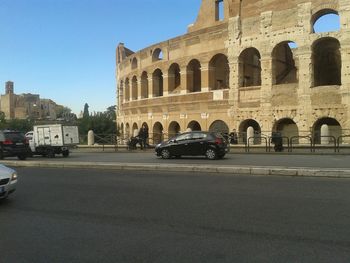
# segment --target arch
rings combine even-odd
[[[137,69],[138,65],[138,61],[136,57],[135,56],[132,60],[131,64],[131,68],[132,70]]]
[[[253,119],[248,119],[244,121],[239,125],[239,140],[243,140],[243,143],[247,143],[247,131],[249,127],[252,127],[254,131],[254,139],[249,141],[249,143],[258,144],[262,143],[261,142],[261,139],[259,138],[261,135],[261,128],[258,122]]]
[[[201,90],[201,66],[200,62],[196,59],[192,59],[188,64],[186,69],[187,73],[187,83],[188,91],[189,93],[194,92],[200,92]]]
[[[160,122],[156,122],[153,126],[153,143],[156,144],[157,144],[163,141],[163,127],[161,123]]]
[[[124,138],[124,123],[121,123],[120,126],[120,134],[121,138]]]
[[[341,64],[342,66],[340,47],[340,42],[334,38],[326,37],[318,40],[313,44],[312,55],[313,62],[314,80],[314,86],[340,85],[341,85]]]
[[[313,33],[320,33],[329,32],[340,31],[340,18],[337,10],[332,9],[328,8],[327,9],[323,9],[315,13],[312,17],[311,23],[312,25]]]
[[[328,125],[328,135],[330,136],[334,136],[337,141],[338,137],[342,135],[342,128],[340,124],[336,119],[329,117],[325,117],[317,120],[314,124],[312,130],[313,128],[313,135],[314,143],[319,145],[322,141],[322,137],[323,135],[321,131],[321,127],[324,125]],[[333,141],[329,141],[332,142],[333,144]]]
[[[131,94],[132,100],[137,100],[138,98],[138,92],[137,77],[135,76],[133,76],[132,81],[131,88],[132,86],[131,91],[132,89]]]
[[[169,124],[168,133],[168,137],[171,138],[173,137],[181,131],[181,129],[179,123],[175,121],[173,121]]]
[[[168,92],[171,93],[179,93],[181,88],[181,82],[180,67],[177,63],[173,63],[169,68],[168,73]]]
[[[227,56],[223,54],[217,54],[210,60],[209,65],[209,71],[210,69],[209,77],[209,81],[210,89],[213,90],[225,89],[229,88],[229,75],[230,71]]]
[[[258,50],[254,48],[248,48],[244,50],[240,53],[239,60],[239,87],[261,86],[261,60],[260,62],[261,57],[260,54]]]
[[[298,127],[294,121],[295,120],[293,120],[289,118],[284,118],[275,122],[273,129],[274,132],[279,132],[283,137],[287,137],[289,138],[300,135],[299,134],[299,132]],[[293,143],[296,143],[296,141],[293,141]]]
[[[161,49],[159,48],[157,48],[153,51],[152,56],[152,61],[155,62],[163,59],[163,53]]]
[[[214,132],[219,132],[223,134],[227,134],[229,133],[229,129],[228,125],[223,121],[221,120],[217,120],[213,122],[209,127],[209,131]]]
[[[152,82],[153,86],[152,89],[153,97],[158,97],[163,96],[163,74],[161,70],[159,69],[157,69],[153,72],[152,77]]]
[[[272,68],[273,84],[279,85],[280,84],[297,83],[297,70],[291,46],[294,47],[297,45],[293,42],[289,41],[285,41],[276,45],[272,52]]]
[[[139,131],[137,123],[133,123],[132,130],[132,136],[136,137],[137,136]]]
[[[187,128],[191,129],[193,131],[201,131],[202,129],[201,130],[201,125],[196,121],[192,120],[194,121],[189,122],[189,125],[188,123]]]
[[[129,101],[130,99],[130,83],[129,78],[126,78],[125,81],[125,101]]]
[[[148,98],[149,91],[148,76],[147,72],[144,71],[141,76],[141,98]]]

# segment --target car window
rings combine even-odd
[[[183,134],[179,135],[176,139],[178,141],[189,140],[191,138],[191,134],[187,133],[188,134]]]
[[[16,132],[6,132],[5,135],[6,139],[8,139],[14,141],[23,141],[24,139],[24,134]]]
[[[207,134],[205,133],[194,133],[192,136],[193,139],[203,139],[207,137]]]

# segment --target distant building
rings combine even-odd
[[[18,95],[14,93],[14,84],[11,80],[5,83],[5,94],[1,95],[0,104],[0,111],[4,112],[6,119],[29,119],[27,118],[36,119],[44,119],[53,120],[57,118],[57,113],[63,106],[57,104],[53,101],[49,99],[40,99],[40,95],[27,93],[28,94],[20,94]]]

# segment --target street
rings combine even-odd
[[[350,262],[350,179],[322,179],[317,178],[229,176],[212,174],[148,172],[136,171],[119,171],[30,168],[17,168],[20,177],[17,192],[7,200],[0,202],[0,262],[10,263],[42,262],[192,262]]]

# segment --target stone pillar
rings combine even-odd
[[[237,59],[235,62],[229,64],[230,72],[230,86],[229,103],[236,108],[238,108],[239,96],[239,63]]]
[[[181,85],[181,94],[187,94],[188,92],[188,78],[187,69],[188,68],[185,67],[181,68],[180,72],[181,80],[180,79]],[[192,72],[192,76],[193,78],[193,74]]]
[[[94,132],[91,130],[89,130],[88,133],[88,146],[90,146],[94,145]]]
[[[169,94],[169,81],[174,81],[174,74],[163,74],[163,96],[168,96]]]
[[[208,92],[210,89],[210,81],[211,69],[208,67],[201,66],[201,80],[202,88],[202,92]]]
[[[246,137],[247,141],[247,145],[249,141],[249,144],[252,144],[250,143],[254,144],[254,140],[251,139],[248,141],[249,138],[254,137],[254,128],[250,126],[247,128],[247,136],[246,134],[247,138]]]
[[[330,138],[326,137],[321,137],[324,136],[329,136],[330,134],[328,125],[325,124],[321,126],[321,133],[320,131],[321,139],[321,144],[324,145],[329,144],[330,142]]]
[[[267,104],[270,106],[272,87],[273,82],[272,81],[272,74],[273,76],[272,67],[272,60],[271,56],[267,55],[264,55],[261,59],[261,69],[262,67],[261,74],[261,87],[260,100],[262,105]]]
[[[138,100],[142,99],[142,81],[141,77],[140,77],[137,83],[137,88],[138,98],[137,98]]]
[[[152,77],[148,77],[148,98],[152,98],[154,97],[153,94],[153,79]]]

